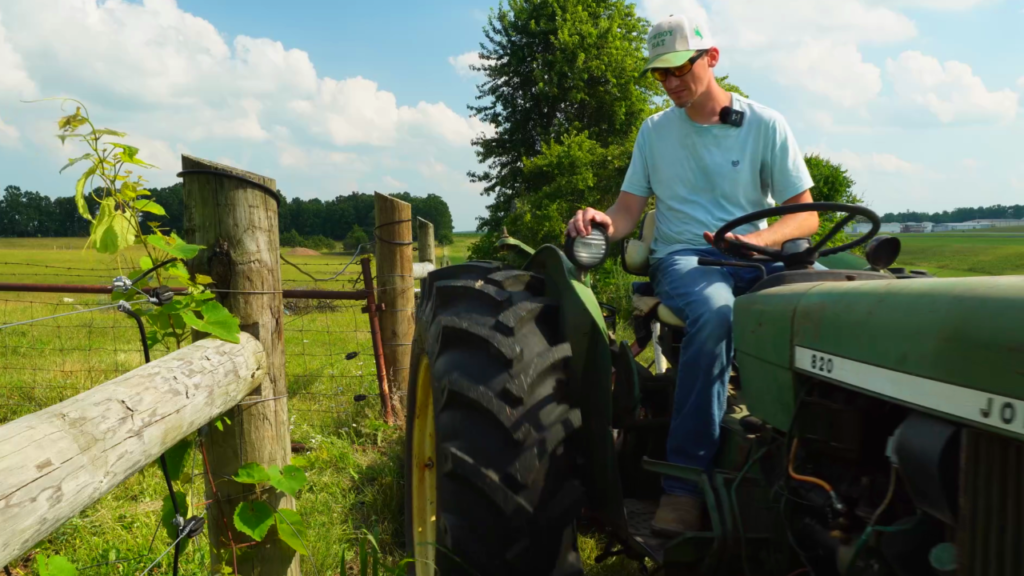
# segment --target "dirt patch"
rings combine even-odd
[[[320,252],[307,248],[298,247],[290,250],[287,253],[288,256],[317,256],[321,255]]]

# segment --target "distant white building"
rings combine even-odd
[[[845,228],[845,233],[856,235],[860,235],[868,233],[872,227],[872,223],[854,223]],[[880,233],[901,233],[901,225],[898,223],[883,223],[880,229]]]
[[[928,222],[918,223],[909,222],[901,224],[901,233],[924,233],[931,232],[933,224]]]
[[[968,222],[966,223],[935,224],[932,228],[932,232],[943,232],[990,228],[994,227],[988,223]]]
[[[992,227],[1024,226],[1024,220],[1010,219],[977,219],[966,222],[966,224],[988,224]]]

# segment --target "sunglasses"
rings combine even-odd
[[[664,82],[670,74],[675,77],[681,77],[689,73],[697,61],[708,52],[705,50],[700,50],[689,59],[681,65],[673,68],[655,68],[650,70],[653,77],[660,82]]]

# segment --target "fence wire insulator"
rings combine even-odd
[[[172,301],[174,297],[174,292],[170,287],[162,285],[152,290],[150,296],[150,301],[157,306],[162,306]]]
[[[127,292],[131,289],[133,285],[132,281],[128,278],[124,276],[119,276],[114,279],[112,283],[113,291],[118,292]]]
[[[194,539],[203,533],[205,525],[205,518],[201,516],[193,516],[186,521],[179,529],[179,536],[183,535],[188,539]]]

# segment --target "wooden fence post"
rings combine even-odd
[[[417,219],[418,229],[418,240],[419,262],[427,262],[436,265],[435,256],[435,249],[434,226],[430,222],[418,217]]]
[[[392,414],[399,422],[404,420],[404,396],[407,388],[411,358],[411,346],[415,326],[414,311],[415,301],[413,270],[411,205],[386,195],[375,193],[375,220],[377,288],[380,302],[384,305],[380,320],[384,357],[393,407]]]
[[[257,338],[265,350],[267,371],[266,378],[247,400],[264,400],[235,408],[229,415],[231,423],[224,425],[223,431],[211,428],[205,441],[212,476],[217,482],[217,494],[223,503],[210,505],[207,524],[211,546],[212,573],[220,573],[222,565],[232,566],[231,540],[236,544],[252,540],[233,528],[233,511],[240,502],[256,499],[251,486],[229,480],[243,464],[256,461],[266,467],[288,465],[291,454],[283,332],[283,310],[278,221],[279,196],[273,179],[194,157],[182,155],[185,240],[207,247],[190,261],[190,271],[213,277],[215,289],[227,290],[217,294],[217,299],[238,318],[242,330]],[[250,547],[238,560],[238,576],[298,576],[300,572],[299,556],[280,541],[273,529],[261,543]],[[295,508],[294,499],[277,491],[268,491],[262,498],[274,508]],[[207,500],[214,499],[211,487],[207,485]],[[227,536],[226,529],[232,530],[232,539]]]

